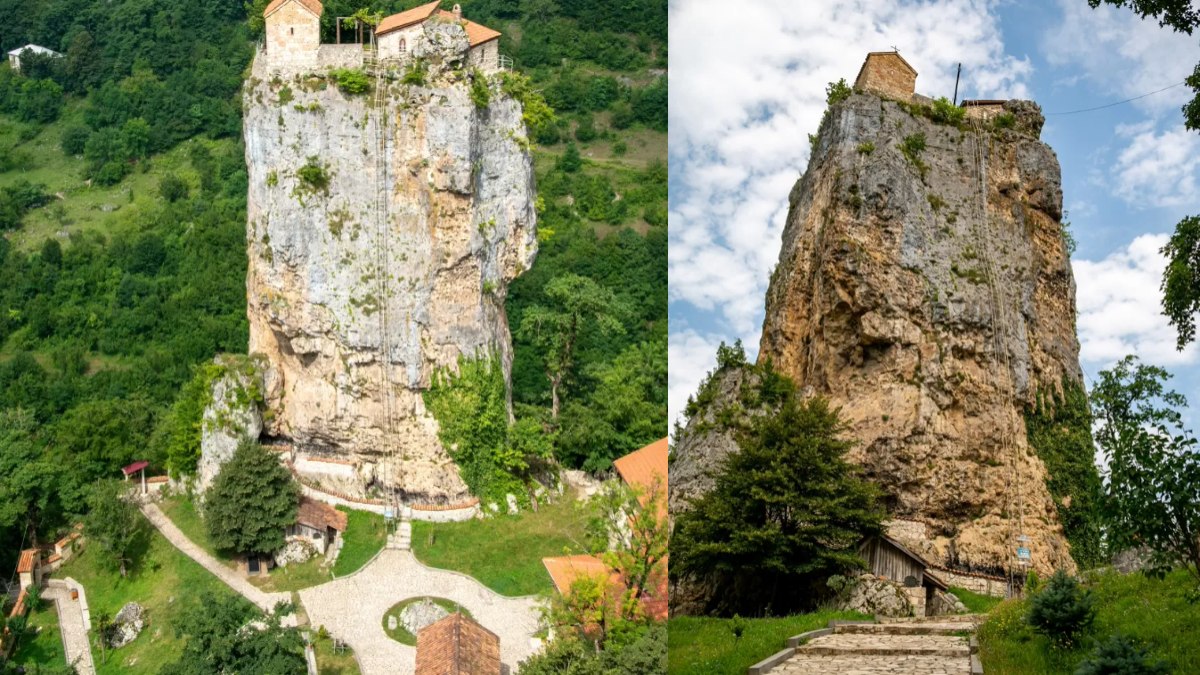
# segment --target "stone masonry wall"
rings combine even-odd
[[[897,54],[871,54],[868,58],[853,88],[862,91],[869,91],[896,100],[909,101],[915,91],[916,74],[907,67]]]
[[[316,65],[318,47],[320,46],[319,19],[298,2],[289,2],[266,18],[265,52],[270,65],[275,68],[308,68]]]

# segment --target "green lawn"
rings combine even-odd
[[[234,561],[228,556],[218,551],[212,544],[208,534],[207,528],[193,500],[189,495],[181,494],[167,497],[162,500],[159,505],[164,514],[182,531],[184,535],[211,555],[231,566],[235,566]]]
[[[347,531],[343,534],[344,542],[333,569],[334,577],[345,576],[358,570],[385,546],[387,533],[384,519],[381,515],[366,511],[354,510],[339,506],[338,510],[348,514]]]
[[[542,563],[543,558],[584,552],[583,539],[585,527],[592,514],[593,507],[564,497],[556,503],[541,506],[538,512],[525,511],[515,516],[499,516],[456,523],[432,523],[414,520],[412,544],[414,553],[419,560],[429,566],[459,571],[467,574],[499,593],[510,596],[528,595],[554,589],[551,580]]]
[[[1057,650],[1050,648],[1047,639],[1033,632],[1024,622],[1029,602],[1023,599],[1008,600],[997,606],[979,632],[981,655],[985,671],[991,675],[1042,673],[1049,675],[1073,673],[1078,663],[1087,656],[1094,641],[1119,632],[1144,644],[1155,658],[1165,660],[1173,673],[1192,673],[1200,662],[1200,603],[1188,602],[1187,593],[1196,588],[1196,581],[1180,569],[1161,580],[1149,579],[1140,574],[1120,575],[1114,572],[1100,573],[1090,577],[1085,584],[1094,594],[1097,613],[1094,632],[1085,639],[1082,647],[1075,650]]]
[[[468,617],[473,617],[467,609],[448,599],[435,597],[418,597],[406,599],[395,604],[385,612],[381,622],[385,633],[392,639],[407,645],[416,646],[416,636],[410,632],[399,622],[400,614],[404,608],[412,604],[426,600],[430,600],[435,604],[452,613],[458,612]],[[397,619],[397,627],[393,629],[388,629],[388,617],[394,615]]]
[[[949,590],[951,594],[955,595],[967,608],[971,613],[986,613],[1002,602],[1002,598],[995,597],[976,593],[966,589],[952,586]]]
[[[852,620],[871,619],[866,615],[849,612],[822,611],[814,613],[775,618],[744,619],[745,631],[740,640],[736,639],[731,629],[732,620],[708,617],[675,617],[668,620],[668,648],[669,660],[668,673],[672,675],[744,675],[750,666],[785,648],[786,639],[800,633],[825,627],[833,619]]]
[[[184,642],[173,634],[172,621],[182,604],[183,599],[206,590],[221,596],[233,595],[233,591],[206,570],[176,549],[155,530],[149,527],[149,534],[138,548],[143,550],[126,578],[121,578],[119,573],[101,564],[94,549],[85,548],[81,555],[67,563],[55,576],[59,578],[72,577],[84,585],[93,618],[104,612],[115,615],[126,602],[135,601],[143,605],[147,613],[147,626],[134,642],[118,650],[110,650],[105,662],[98,647],[93,645],[93,653],[100,675],[123,673],[157,673],[164,665],[177,659]]]
[[[323,675],[360,675],[360,671],[352,650],[348,647],[343,648],[340,652],[335,651],[332,639],[328,637],[324,638],[316,637],[314,644],[319,672]]]
[[[252,576],[248,578],[251,584],[267,592],[282,592],[299,590],[330,581],[332,578],[327,568],[323,567],[325,560],[323,555],[318,554],[309,560],[298,564],[291,564],[285,567],[277,567],[266,576]]]
[[[27,626],[31,632],[26,635],[18,645],[10,660],[10,664],[28,666],[35,665],[47,667],[65,668],[66,664],[59,628],[59,623],[53,602],[46,600],[39,611],[29,613]]]

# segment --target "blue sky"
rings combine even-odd
[[[852,81],[866,53],[896,46],[919,73],[917,91],[931,96],[952,95],[956,63],[964,63],[960,98],[1032,98],[1048,113],[1042,137],[1056,152],[1062,165],[1064,201],[1078,246],[1074,257],[1082,366],[1090,378],[1129,352],[1175,373],[1174,387],[1200,408],[1197,348],[1176,352],[1173,330],[1159,312],[1160,248],[1181,216],[1200,213],[1200,133],[1184,130],[1180,108],[1191,92],[1182,86],[1120,106],[1079,114],[1052,114],[1103,105],[1181,83],[1200,60],[1200,38],[1177,34],[1122,9],[1090,9],[1086,0],[927,0],[919,3],[872,0],[823,0],[798,3],[787,0],[671,0],[670,5],[670,379],[672,421],[713,362],[717,343],[742,339],[752,357],[757,351],[767,280],[778,256],[788,192],[808,164],[807,134],[815,132],[824,109],[824,85],[842,77]]]

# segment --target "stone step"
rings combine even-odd
[[[902,623],[880,624],[838,624],[833,627],[834,634],[903,635],[963,635],[974,631],[974,625],[959,622],[947,623]]]
[[[889,624],[912,624],[935,623],[967,623],[978,624],[983,622],[987,617],[977,614],[951,614],[947,615],[943,615],[923,617],[891,617],[877,616],[878,623]]]
[[[972,675],[969,660],[961,658],[934,656],[905,656],[894,658],[852,655],[811,655],[800,652],[789,660],[770,669],[770,675],[827,675],[842,674],[865,675]]]
[[[842,655],[853,654],[865,656],[920,656],[969,657],[971,653],[971,645],[966,637],[935,635],[901,635],[836,634],[816,638],[798,648],[796,652],[814,655]]]

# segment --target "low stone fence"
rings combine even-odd
[[[1004,577],[959,571],[954,571],[938,566],[931,566],[934,575],[949,586],[962,588],[977,593],[990,596],[1003,598],[1008,596],[1008,580]]]
[[[353,43],[351,44],[322,44],[318,47],[317,56],[317,63],[319,68],[362,68],[365,48],[360,44]]]
[[[433,522],[458,522],[474,519],[480,512],[480,502],[476,497],[466,502],[453,505],[412,505],[410,509],[412,519]]]

